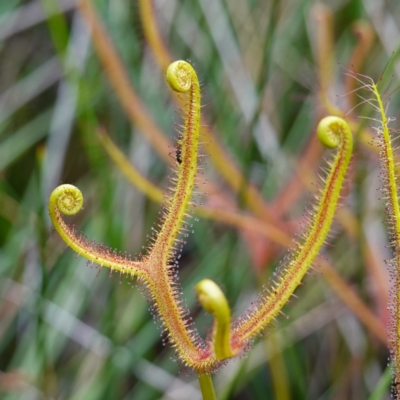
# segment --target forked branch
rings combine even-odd
[[[172,194],[166,198],[164,214],[146,255],[138,260],[132,260],[103,246],[95,244],[82,235],[78,234],[63,221],[61,213],[70,215],[80,211],[83,200],[80,190],[71,185],[63,185],[55,189],[50,197],[49,212],[55,228],[66,243],[79,254],[98,264],[131,276],[138,276],[148,290],[153,304],[152,308],[162,322],[166,338],[176,349],[181,361],[201,374],[209,374],[217,369],[225,359],[232,357],[248,349],[250,341],[275,318],[289,299],[312,264],[325,240],[331,225],[352,151],[352,136],[346,121],[337,117],[325,117],[318,126],[318,137],[327,148],[338,148],[329,165],[329,170],[317,203],[311,215],[307,230],[297,246],[292,248],[277,276],[268,289],[263,292],[254,306],[232,323],[228,302],[219,287],[211,280],[203,280],[196,287],[200,301],[204,308],[215,316],[214,328],[210,337],[203,340],[188,318],[188,310],[180,297],[181,289],[176,277],[177,257],[183,242],[177,237],[182,230],[190,232],[191,225],[186,218],[196,175],[200,126],[201,94],[197,76],[191,65],[184,61],[176,61],[167,68],[167,80],[173,90],[187,93],[187,105],[184,112],[184,122],[178,138],[176,177]]]

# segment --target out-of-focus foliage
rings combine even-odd
[[[145,300],[133,283],[87,265],[73,254],[51,229],[46,207],[49,193],[61,182],[77,184],[85,195],[85,210],[70,221],[79,226],[90,238],[133,254],[141,251],[160,208],[135,189],[107,157],[95,133],[99,125],[105,127],[113,139],[144,175],[161,187],[168,186],[168,169],[138,128],[130,123],[91,43],[89,32],[73,0],[0,1],[0,399],[201,399],[196,377],[172,361],[173,349],[164,347]],[[312,196],[323,151],[315,141],[315,124],[335,106],[345,114],[363,100],[348,95],[356,81],[347,79],[346,71],[353,68],[377,81],[386,67],[388,94],[399,85],[400,73],[400,5],[397,1],[337,0],[322,2],[297,0],[154,0],[155,19],[171,56],[192,61],[205,85],[205,117],[228,155],[263,196],[272,213],[288,232],[301,232],[302,211]],[[348,307],[333,288],[334,284],[315,268],[282,316],[254,346],[246,358],[233,360],[213,378],[219,399],[388,399],[387,347],[360,318],[359,306]],[[388,280],[384,260],[392,257],[385,247],[384,212],[377,189],[380,185],[376,150],[367,144],[370,120],[360,126],[356,116],[372,116],[369,105],[361,105],[348,115],[358,129],[355,133],[356,152],[341,215],[323,254],[383,327],[387,323]],[[223,287],[233,311],[240,312],[248,306],[283,257],[284,249],[253,230],[245,231],[201,218],[187,241],[180,263],[180,277],[186,298],[200,332],[205,335],[211,323],[195,300],[194,285],[203,278],[211,278]],[[91,1],[123,61],[131,81],[149,114],[166,134],[174,138],[173,124],[179,121],[171,95],[145,37],[137,0]],[[230,201],[231,208],[247,213],[243,194],[232,191],[208,158],[204,159],[206,178],[216,183]],[[388,116],[398,117],[400,95],[395,91],[388,106]],[[218,207],[218,199],[203,195],[203,202]]]

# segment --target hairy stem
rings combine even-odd
[[[147,279],[147,271],[142,263],[131,260],[127,257],[111,251],[108,247],[91,242],[82,234],[77,235],[74,230],[63,221],[62,214],[69,215],[73,215],[79,212],[83,204],[83,197],[81,191],[73,185],[64,184],[57,187],[50,195],[48,208],[51,220],[56,230],[67,245],[80,255],[93,262],[107,268],[132,275],[138,275]]]
[[[379,155],[381,168],[383,172],[382,177],[384,185],[382,189],[386,203],[386,209],[390,243],[394,253],[394,257],[389,263],[393,287],[391,294],[389,309],[391,316],[391,320],[389,323],[389,342],[390,348],[393,379],[393,394],[396,399],[400,399],[400,303],[400,214],[397,178],[395,171],[395,158],[391,140],[388,120],[380,93],[376,84],[373,81],[369,84],[365,86],[373,92],[376,99],[377,105],[377,109],[381,118],[381,126],[376,129],[378,136],[378,144],[380,147],[380,151]]]
[[[200,129],[200,119],[201,99],[200,88],[197,75],[192,66],[184,61],[177,61],[169,65],[167,72],[167,80],[173,90],[181,92],[188,92],[188,98],[184,124],[178,141],[180,156],[177,177],[177,183],[173,195],[168,201],[167,205],[168,209],[163,225],[151,250],[152,255],[148,258],[156,258],[162,255],[162,265],[166,264],[176,237],[180,230],[185,217],[195,183],[195,177],[197,166],[198,145]]]
[[[311,219],[309,228],[303,243],[294,248],[285,267],[280,271],[277,278],[269,289],[264,291],[258,304],[247,313],[239,318],[233,332],[232,344],[234,348],[253,337],[275,318],[289,299],[307,271],[311,266],[325,240],[331,225],[339,198],[341,189],[350,160],[352,152],[352,135],[347,123],[343,119],[336,117],[325,117],[318,126],[318,135],[322,143],[329,148],[338,147],[337,153],[330,164],[330,170],[320,195],[320,199]]]

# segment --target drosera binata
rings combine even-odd
[[[184,242],[183,237],[188,234],[188,209],[194,188],[198,161],[198,151],[200,127],[201,99],[200,85],[195,71],[191,65],[184,61],[175,61],[168,67],[166,75],[167,81],[173,90],[186,93],[187,103],[183,113],[184,122],[181,128],[176,156],[175,174],[172,193],[164,198],[164,208],[160,222],[152,231],[151,240],[146,253],[138,259],[130,258],[127,254],[113,251],[103,245],[98,245],[72,229],[64,222],[62,214],[71,215],[77,213],[82,207],[83,197],[79,189],[71,185],[61,185],[52,192],[49,202],[49,213],[55,228],[65,242],[75,251],[92,262],[131,277],[135,276],[142,285],[151,303],[150,308],[156,319],[160,321],[163,340],[174,347],[177,355],[184,365],[194,370],[198,374],[204,400],[215,398],[211,375],[230,358],[242,353],[250,348],[252,342],[281,311],[313,263],[328,234],[338,202],[342,186],[352,153],[352,136],[347,122],[338,117],[326,117],[318,124],[317,135],[324,146],[337,149],[328,164],[328,171],[304,233],[296,245],[291,248],[283,263],[269,284],[246,312],[232,321],[229,305],[223,293],[216,283],[206,278],[195,286],[199,300],[206,311],[213,314],[215,322],[210,336],[203,340],[193,324],[181,295],[182,291],[177,275],[177,258]]]

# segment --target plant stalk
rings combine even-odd
[[[199,375],[198,378],[199,383],[203,399],[204,400],[217,400],[212,380],[211,375],[205,374],[203,375]]]

